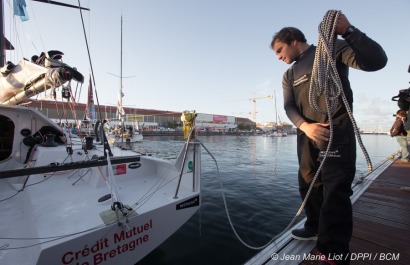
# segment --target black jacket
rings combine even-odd
[[[309,90],[316,48],[313,44],[297,60],[285,73],[283,77],[283,84],[284,107],[287,115],[294,125],[298,127],[305,121],[327,123],[327,115],[318,112],[311,107],[309,103]],[[344,93],[352,110],[353,95],[348,78],[349,71],[349,67],[366,71],[375,71],[383,68],[387,62],[387,57],[382,47],[359,30],[355,29],[345,40],[338,39],[336,42],[336,64],[343,88]],[[345,127],[349,122],[347,111],[341,99],[340,98],[338,107],[332,117],[335,127]],[[324,96],[318,99],[318,105],[322,110],[326,110]]]

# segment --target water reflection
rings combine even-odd
[[[232,223],[241,238],[248,244],[254,246],[262,246],[286,227],[295,214],[301,203],[298,192],[297,175],[296,136],[280,137],[245,136],[202,136],[198,137],[217,160]],[[200,211],[192,218],[176,233],[143,260],[140,264],[176,264],[180,265],[191,264],[201,265],[216,264],[242,264],[257,252],[246,247],[237,239],[232,230],[227,217],[221,194],[220,183],[215,164],[211,157],[203,149],[202,154],[202,205]],[[144,142],[133,144],[132,148],[140,152],[149,153],[167,159],[175,159],[183,145],[182,137],[168,136],[163,138],[157,137],[144,137]],[[387,135],[362,135],[362,139],[374,165],[378,163],[397,151],[398,147],[394,139]],[[358,145],[357,152],[358,156],[357,167],[358,175],[367,170],[367,165],[361,150]]]

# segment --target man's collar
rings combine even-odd
[[[299,61],[314,49],[315,47],[312,43],[303,53],[299,55],[300,56],[296,58],[295,62],[298,62]]]

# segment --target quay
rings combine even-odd
[[[356,180],[353,189],[354,193],[351,198],[353,206],[353,235],[350,243],[351,257],[351,265],[357,265],[372,264],[376,265],[383,264],[410,264],[410,163],[401,163],[397,157],[392,156],[375,167],[374,171],[363,177]],[[308,257],[315,255],[315,241],[301,241],[291,238],[291,230],[303,227],[305,219],[298,223],[270,245],[261,251],[245,263],[245,265],[264,265],[283,264],[316,265],[321,262],[317,260],[307,260],[303,257]]]
[[[145,109],[133,107],[123,107],[125,114],[125,123],[133,123],[137,122],[143,131],[152,131],[156,132],[165,131],[168,129],[176,129],[182,126],[181,117],[181,111],[174,111],[151,109]],[[75,110],[71,111],[64,111],[66,102],[43,100],[32,100],[27,104],[31,107],[35,108],[51,119],[63,123],[68,120],[73,123],[77,120],[81,120],[85,117],[91,117],[87,110],[87,105],[83,103],[73,103]],[[255,129],[257,124],[248,118],[222,115],[213,114],[197,113],[197,117],[196,122],[197,128],[206,128],[217,131],[231,131],[235,128],[247,130]],[[91,123],[94,123],[98,120],[106,120],[111,122],[111,126],[114,126],[114,123],[118,123],[117,106],[109,105],[100,105],[95,107],[94,118],[91,119]]]
[[[33,100],[26,104],[37,109],[49,118],[60,124],[64,124],[77,127],[77,123],[87,117],[89,126],[92,127],[97,120],[107,120],[109,125],[113,129],[115,125],[119,123],[117,115],[117,106],[109,105],[105,105],[95,106],[96,112],[92,115],[88,113],[86,104],[80,103],[73,103],[74,110],[70,111],[64,111],[66,102],[45,100]],[[125,125],[133,125],[138,124],[139,129],[147,136],[170,136],[183,135],[182,131],[181,112],[164,110],[149,109],[145,109],[133,107],[123,107],[125,114],[124,119]],[[264,133],[260,125],[248,118],[215,114],[197,113],[196,126],[199,135],[216,135],[220,134],[235,135],[252,135]],[[295,133],[296,131],[293,125],[284,122],[280,125],[282,129],[288,133]],[[89,117],[94,116],[94,118]]]
[[[215,132],[210,131],[206,132],[205,131],[201,131],[196,133],[197,136],[207,136],[220,135],[241,136],[262,135],[261,133],[251,132],[235,131],[227,132],[223,132],[219,131]],[[142,132],[143,136],[183,136],[183,132],[181,131],[144,131]]]

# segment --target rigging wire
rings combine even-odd
[[[97,111],[100,119],[102,122],[102,115],[100,111],[99,97],[98,96],[97,89],[96,85],[94,72],[93,70],[93,66],[91,58],[90,51],[87,38],[84,21],[81,7],[80,0],[78,0],[79,11],[80,13],[83,30],[84,34],[84,38],[86,43],[87,52],[90,65],[92,80],[93,80],[94,90],[96,98],[97,104]]]

